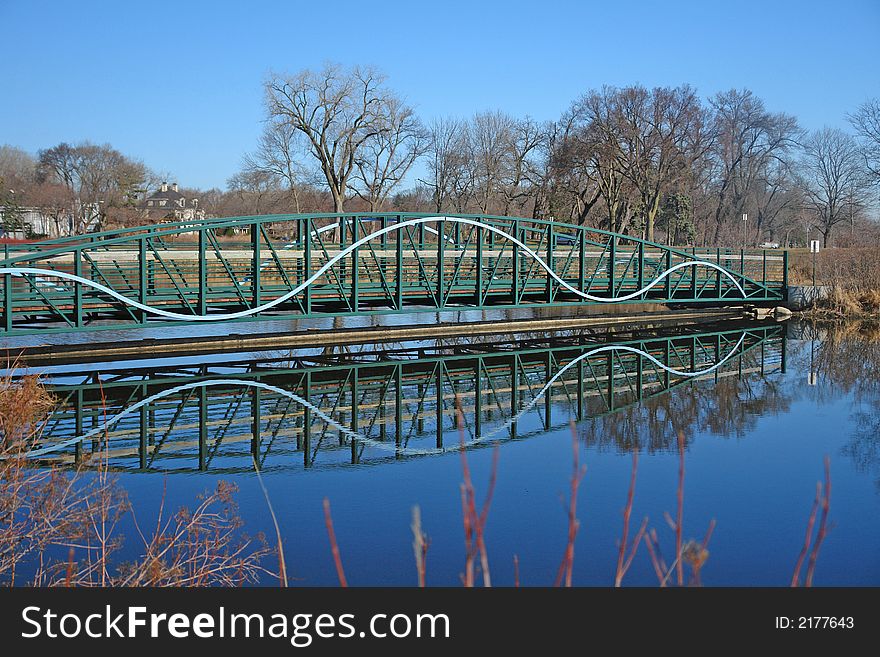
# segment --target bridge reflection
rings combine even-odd
[[[566,426],[569,421],[608,416],[692,381],[755,376],[786,369],[784,328],[775,324],[752,324],[711,331],[692,326],[667,335],[631,335],[624,341],[582,336],[545,340],[407,347],[354,354],[268,355],[247,362],[74,373],[55,379],[50,387],[59,402],[32,454],[37,460],[91,468],[103,460],[117,470],[242,472],[253,469],[292,469],[374,463],[458,449],[460,441],[456,408],[461,408],[464,444],[470,449],[499,441],[536,437]]]

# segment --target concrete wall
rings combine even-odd
[[[830,294],[831,286],[789,286],[787,307],[792,310],[802,310],[808,308],[819,300],[827,298]]]

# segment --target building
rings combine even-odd
[[[12,208],[0,206],[0,237],[20,239],[56,238],[72,234],[74,222],[72,214],[64,213],[54,216],[38,207],[26,207]]]
[[[139,204],[139,208],[144,211],[150,217],[162,220],[189,220],[205,218],[205,211],[199,207],[199,200],[195,198],[186,198],[180,191],[176,182],[169,186],[167,182],[162,182],[159,191],[148,196]]]

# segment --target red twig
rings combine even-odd
[[[821,517],[815,541],[810,556],[805,582],[805,587],[811,587],[820,548],[828,530],[827,520],[830,507],[831,484],[830,465],[830,459],[827,455],[824,460],[825,480],[825,493],[821,503]]]
[[[347,587],[347,583],[334,530],[329,499],[324,497],[323,503],[326,527],[331,545],[331,549],[339,581],[341,587]]]
[[[657,540],[656,530],[653,529],[644,534],[644,540],[649,553],[650,558],[661,587],[665,587],[667,576],[667,568],[660,552],[658,538]]]
[[[568,533],[566,547],[563,558],[558,570],[556,580],[554,585],[558,587],[564,582],[565,587],[571,587],[572,581],[575,542],[580,523],[577,517],[577,500],[579,487],[587,469],[580,467],[577,436],[573,422],[571,424],[573,455],[573,470],[570,485],[570,498],[567,512],[568,518]]]
[[[809,517],[803,545],[800,553],[798,557],[791,581],[791,587],[795,587],[799,586],[800,580],[800,571],[811,544],[813,530],[822,493],[822,486],[821,482],[817,482],[816,487],[816,493]]]
[[[632,456],[632,470],[626,505],[623,512],[624,522],[618,555],[617,569],[615,576],[615,587],[620,587],[624,576],[632,561],[647,525],[647,518],[645,518],[636,537],[633,541],[629,557],[626,556],[630,521],[632,511],[637,474],[638,462],[638,449],[634,449]]]
[[[474,586],[474,567],[475,557],[479,554],[484,587],[491,587],[491,580],[484,531],[487,518],[496,483],[499,455],[499,449],[496,444],[493,453],[493,458],[486,498],[478,513],[476,507],[476,495],[466,454],[463,416],[459,399],[456,395],[456,417],[459,434],[463,476],[463,482],[461,486],[462,509],[466,548],[465,572],[463,576],[463,584],[467,587]]]
[[[422,531],[420,507],[417,505],[413,507],[413,518],[411,527],[414,537],[413,546],[416,564],[419,588],[425,588],[426,562],[426,558],[429,542],[427,535]]]

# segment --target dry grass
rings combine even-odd
[[[841,316],[880,316],[880,247],[864,247],[862,248],[836,248],[823,250],[816,255],[816,285],[830,287],[829,296],[817,303],[816,314],[828,314]],[[813,255],[802,251],[793,251],[791,256],[789,281],[794,285],[813,285]]]
[[[262,537],[250,538],[242,533],[242,521],[233,499],[235,486],[221,482],[214,491],[201,496],[194,508],[182,508],[170,514],[165,511],[164,498],[154,526],[143,532],[125,493],[103,460],[95,472],[62,472],[56,468],[34,467],[25,454],[39,437],[43,421],[55,402],[36,377],[6,378],[0,381],[0,584],[48,586],[237,586],[257,582],[268,572],[262,563],[271,553]],[[122,556],[126,538],[120,534],[121,521],[130,515],[135,528],[137,547],[126,551],[137,556],[127,562]]]

